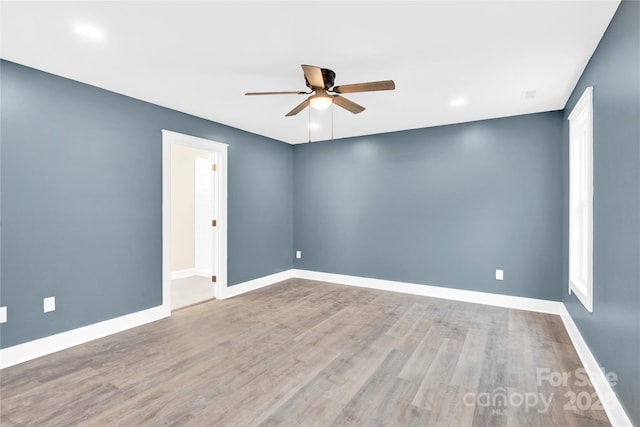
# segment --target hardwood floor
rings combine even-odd
[[[558,316],[294,279],[235,298],[208,302],[175,312],[172,317],[3,370],[0,374],[1,424],[5,426],[144,426],[184,425],[203,426],[324,426],[328,425],[371,426],[609,426],[605,411],[582,407],[564,408],[572,402],[564,393],[594,393],[590,385],[578,387],[574,374],[582,365]],[[559,385],[538,374],[539,368],[544,374],[571,373],[569,380]]]

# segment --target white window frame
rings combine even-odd
[[[573,292],[589,312],[593,312],[593,87],[588,87],[576,104],[568,118],[569,122],[569,270],[569,295]]]

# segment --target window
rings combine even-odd
[[[589,312],[593,312],[593,87],[588,87],[585,91],[569,116],[569,168],[570,172],[569,183],[569,293],[574,292],[579,299]]]

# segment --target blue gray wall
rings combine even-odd
[[[560,300],[562,271],[561,241],[562,219],[562,112],[546,113],[308,144],[295,146],[294,153],[294,249],[302,251],[302,259],[295,261],[295,268],[552,300]],[[495,281],[495,269],[504,269],[505,281]]]
[[[640,425],[640,2],[623,1],[569,100],[565,110],[565,120],[588,85],[594,87],[594,292],[593,313],[588,313],[574,295],[568,295],[568,123],[564,124],[564,245],[563,300],[582,335],[602,367],[617,374],[620,380],[615,389],[635,425]]]
[[[9,323],[0,326],[1,348],[161,304],[161,135],[163,128],[229,143],[229,283],[233,284],[292,268],[291,250],[302,250],[303,258],[294,262],[297,268],[554,300],[563,300],[601,366],[618,374],[617,393],[634,423],[640,423],[640,81],[640,2],[623,1],[563,112],[547,113],[290,147],[285,144],[4,61],[0,62],[2,99],[0,164],[1,169],[0,304],[9,306]],[[590,315],[574,297],[567,294],[568,142],[566,116],[587,86],[594,86],[595,138],[594,312]],[[42,314],[42,297],[57,296],[57,312]],[[503,283],[493,279],[496,267],[506,270]]]
[[[228,208],[228,277],[230,285],[292,268],[292,208],[293,150],[290,145],[11,63],[3,60],[0,64],[2,97],[1,126],[1,268],[0,305],[8,307],[9,322],[0,326],[2,348],[156,306],[161,304],[162,218],[161,214],[162,180],[161,128],[229,143]],[[43,314],[42,298],[56,295],[56,312]]]

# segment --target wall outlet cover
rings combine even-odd
[[[55,297],[48,297],[43,299],[43,308],[45,313],[48,312],[55,311]]]
[[[6,323],[7,321],[7,307],[5,306],[1,307],[0,308],[0,324],[2,323]]]
[[[296,257],[297,259],[301,259],[302,258],[301,251],[296,251]]]
[[[503,270],[501,269],[497,269],[496,272],[496,280],[503,280]]]

